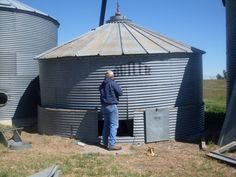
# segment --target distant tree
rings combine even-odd
[[[225,78],[219,74],[217,74],[216,77],[217,80],[221,80]]]
[[[227,71],[225,70],[223,70],[223,78],[226,79],[227,79]]]
[[[216,77],[217,80],[222,80],[227,79],[227,71],[225,70],[224,69],[221,76],[221,74],[217,74]]]

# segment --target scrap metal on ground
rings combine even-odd
[[[59,167],[58,165],[54,165],[37,173],[33,175],[29,176],[30,177],[59,177],[60,175],[61,170],[60,172]]]
[[[207,154],[210,157],[214,158],[218,160],[223,161],[227,163],[230,163],[232,165],[236,165],[236,158],[231,157],[225,154],[226,152],[235,151],[236,149],[236,141],[234,141],[218,149]]]
[[[29,143],[23,142],[21,137],[20,134],[20,133],[23,128],[7,128],[9,129],[0,130],[0,142],[2,143],[9,148],[13,150],[19,150],[32,148],[32,145]],[[11,138],[8,138],[8,134],[12,135],[11,136]]]

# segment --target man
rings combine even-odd
[[[106,72],[104,81],[102,83],[99,88],[100,94],[100,99],[102,107],[102,111],[104,116],[103,137],[103,145],[109,150],[119,150],[123,149],[121,147],[116,145],[116,140],[117,130],[119,126],[118,114],[118,110],[117,105],[119,101],[119,96],[123,95],[122,94],[122,90],[120,86],[115,82],[114,77],[114,73],[110,70]],[[109,140],[108,142],[108,138],[109,136]]]

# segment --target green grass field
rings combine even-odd
[[[103,176],[120,177],[177,177],[200,177],[231,177],[236,175],[236,169],[232,167],[209,158],[205,155],[216,145],[209,143],[206,151],[199,151],[197,144],[184,143],[171,141],[167,142],[154,143],[139,145],[133,145],[129,147],[131,154],[110,154],[106,152],[96,153],[91,152],[83,153],[89,146],[81,147],[75,145],[74,140],[56,136],[50,136],[34,134],[23,132],[22,136],[25,141],[32,143],[32,149],[28,150],[17,151],[9,150],[0,143],[0,177],[25,177],[33,174],[54,164],[60,165],[61,176],[68,177],[79,177],[83,176],[88,177],[92,176],[97,177]],[[206,133],[209,142],[216,142],[224,120],[226,97],[226,82],[223,80],[205,80],[203,88],[204,96],[204,101],[206,106],[205,113],[205,121]],[[156,156],[152,157],[147,155],[147,150],[153,146]],[[0,131],[10,127],[0,125]]]
[[[222,128],[224,122],[226,107],[226,80],[204,80],[203,83],[203,94],[205,105],[205,136],[207,141],[210,142],[217,143],[219,138],[220,132]]]
[[[206,107],[206,112],[223,113],[225,112],[226,108],[226,80],[204,80],[203,83],[203,96]]]

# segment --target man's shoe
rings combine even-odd
[[[111,151],[121,150],[123,148],[120,146],[115,146],[113,147],[109,147],[108,150]]]
[[[106,145],[100,144],[100,147],[106,149],[107,151],[108,147],[107,145]]]

